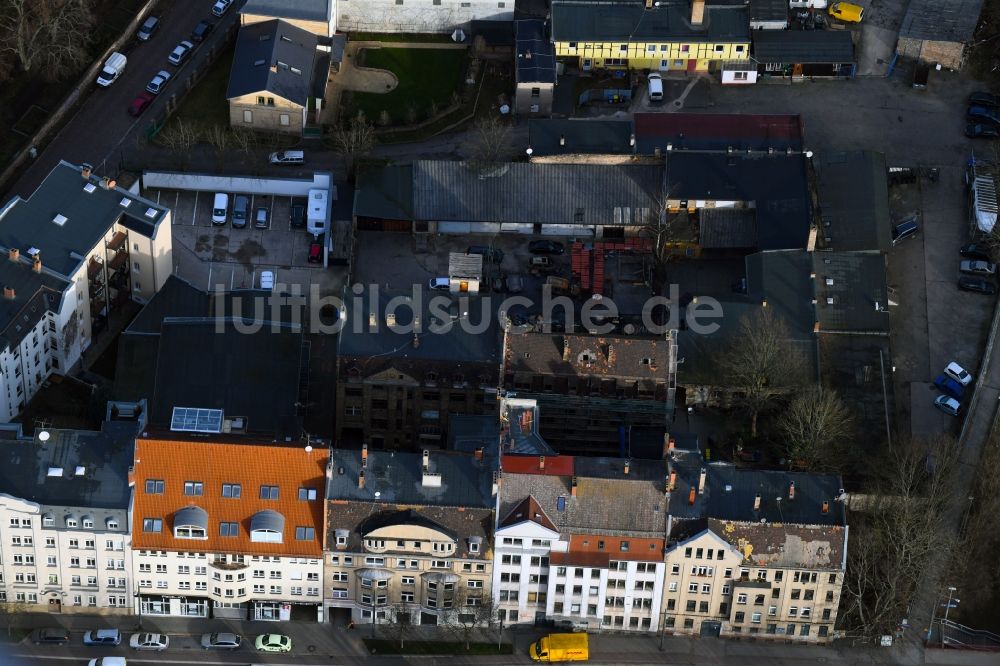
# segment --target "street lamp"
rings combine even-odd
[[[925,638],[925,642],[929,643],[933,635],[933,628],[935,621],[936,610],[942,595],[940,593],[935,595],[935,600],[926,637]],[[948,612],[952,606],[953,593],[958,589],[953,586],[948,586],[947,589],[949,594],[947,604],[944,605],[946,609],[944,617],[944,620],[947,620]],[[956,606],[959,600],[955,600]]]
[[[945,606],[944,621],[947,622],[949,612],[952,607],[956,607],[960,603],[960,599],[954,599],[954,606],[952,603],[953,595],[957,588],[953,586],[948,587],[949,594],[948,601]]]

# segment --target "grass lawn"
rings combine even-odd
[[[361,109],[369,121],[377,123],[382,111],[387,110],[394,124],[406,123],[407,108],[412,106],[416,111],[418,121],[428,118],[430,105],[433,101],[441,110],[449,105],[451,96],[460,86],[464,77],[467,59],[465,50],[453,49],[414,49],[383,48],[364,50],[364,66],[392,71],[398,78],[398,87],[385,94],[354,92],[353,96],[354,114]]]
[[[371,654],[430,655],[483,655],[512,654],[513,648],[510,643],[503,643],[499,652],[496,643],[480,643],[474,642],[470,644],[470,649],[466,650],[465,642],[405,640],[401,650],[398,640],[364,639],[365,644]]]
[[[226,92],[235,49],[231,48],[219,56],[212,66],[181,103],[171,122],[178,118],[198,126],[203,130],[215,125],[229,126],[229,107],[226,98]]]

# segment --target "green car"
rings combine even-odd
[[[257,650],[263,652],[290,652],[292,648],[292,641],[290,637],[278,634],[265,634],[257,637],[255,644]]]

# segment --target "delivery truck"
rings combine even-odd
[[[588,633],[559,633],[549,635],[540,639],[529,647],[529,655],[534,661],[543,662],[556,662],[587,661],[589,657],[589,650]]]

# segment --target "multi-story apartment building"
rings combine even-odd
[[[655,2],[651,0],[620,0],[608,2],[594,2],[586,0],[553,0],[551,10],[552,40],[555,44],[556,56],[586,71],[594,69],[646,69],[668,71],[705,72],[726,62],[748,60],[750,48],[750,25],[747,5],[724,1],[702,0]]]
[[[0,312],[0,383],[0,422],[12,421],[51,372],[65,372],[72,367],[114,310],[131,299],[144,302],[160,289],[172,271],[171,211],[118,186],[111,180],[93,175],[91,167],[60,162],[27,200],[16,196],[0,208],[0,249],[7,257],[0,265],[0,277],[5,294]]]
[[[581,333],[555,333],[530,332],[519,334],[508,333],[503,340],[502,390],[536,401],[543,415],[540,426],[541,435],[556,450],[567,454],[620,455],[623,437],[634,427],[656,428],[666,432],[673,409],[676,366],[676,345],[671,336],[657,337],[624,334],[592,335]]]
[[[471,21],[513,21],[515,0],[337,0],[337,28],[345,32],[450,33],[457,28],[468,28]]]
[[[30,611],[49,612],[130,613],[133,594],[129,511],[132,495],[128,474],[137,426],[136,422],[106,422],[100,431],[36,429],[33,437],[22,437],[18,424],[0,444],[0,601],[24,603]]]
[[[484,625],[494,618],[490,601],[493,562],[492,535],[497,476],[495,450],[478,449],[473,453],[426,451],[419,453],[371,451],[366,447],[360,451],[332,450],[326,491],[328,500],[325,600],[331,622],[442,624]]]
[[[493,597],[502,618],[508,623],[526,623],[545,619],[582,629],[655,631],[659,628],[665,565],[663,558],[667,528],[666,466],[664,462],[563,456],[506,456],[502,457],[503,476],[499,495],[493,577]]]
[[[417,299],[406,293],[387,293],[365,294],[360,307],[350,306],[346,327],[338,336],[336,441],[342,445],[358,447],[364,442],[374,449],[409,449],[440,448],[447,441],[449,416],[453,414],[496,414],[495,401],[485,399],[488,391],[496,389],[498,377],[499,328],[494,317],[488,317],[484,327],[477,322],[473,330],[465,330],[470,318],[458,308],[480,308],[479,303],[425,292]],[[408,305],[389,311],[386,304],[397,297],[406,300]],[[443,306],[434,307],[435,300]]]
[[[839,477],[827,475],[742,469],[723,463],[705,463],[696,451],[673,451],[669,463],[669,533],[665,558],[667,569],[664,590],[664,631],[676,633],[734,636],[750,634],[756,637],[821,643],[832,640],[846,567],[848,529]]]
[[[143,437],[136,441],[134,471],[136,490],[134,506],[133,576],[137,582],[137,603],[142,614],[233,618],[255,620],[322,619],[322,599],[324,483],[328,452],[324,449],[295,445],[249,444],[217,434],[211,438],[185,439],[185,433],[175,432],[167,440]],[[217,433],[222,417],[220,410],[198,410],[194,413],[178,414],[178,428],[184,421],[191,432]]]

